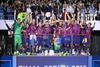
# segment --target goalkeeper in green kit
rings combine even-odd
[[[21,28],[22,28],[21,19],[20,18],[16,19],[16,9],[14,12],[14,51],[19,50],[20,46],[22,42],[22,41]]]

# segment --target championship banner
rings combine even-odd
[[[0,67],[100,67],[100,56],[1,56],[0,59]]]
[[[89,67],[88,64],[88,56],[65,56],[67,57],[59,56],[17,56],[17,67]]]

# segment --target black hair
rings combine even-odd
[[[92,25],[90,22],[88,23],[91,25]]]
[[[59,22],[57,22],[56,25],[59,26]]]

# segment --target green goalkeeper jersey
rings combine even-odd
[[[15,20],[14,21],[14,30],[15,34],[21,34],[21,31],[22,25],[20,24]]]
[[[14,45],[16,51],[16,45],[18,42],[18,50],[20,47],[20,45],[22,42],[21,32],[22,24],[19,24],[15,19],[14,22],[14,41],[15,47]]]

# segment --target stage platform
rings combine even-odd
[[[100,67],[100,56],[2,56],[1,61],[0,59],[0,64],[1,66],[0,67]]]

